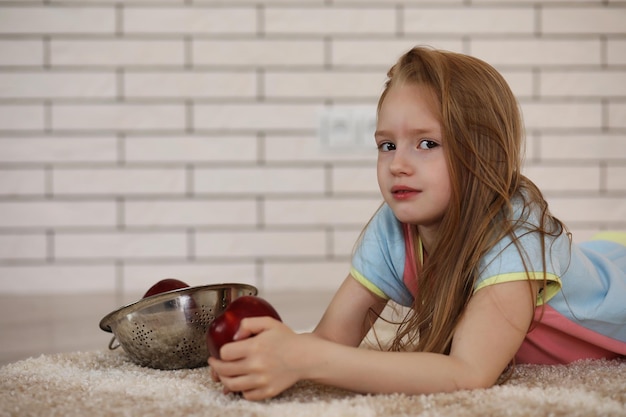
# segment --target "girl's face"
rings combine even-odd
[[[385,201],[400,221],[420,226],[421,233],[428,230],[436,231],[450,200],[451,185],[443,148],[444,144],[442,136],[441,127],[433,107],[434,100],[427,86],[406,83],[391,87],[381,105],[378,117],[375,138],[378,149],[377,173],[379,186]]]

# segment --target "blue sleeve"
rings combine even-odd
[[[545,292],[539,296],[537,302],[541,304],[547,301],[560,291],[562,283],[560,278],[569,264],[569,239],[564,233],[555,238],[545,236],[534,230],[539,222],[537,213],[524,213],[521,201],[517,200],[513,215],[516,219],[525,218],[526,220],[514,231],[517,245],[513,241],[510,236],[503,237],[482,259],[480,265],[479,278],[475,285],[475,291],[492,284],[531,279],[543,281],[545,272],[548,285]],[[544,268],[543,262],[544,255],[546,263]],[[542,248],[542,238],[545,242]]]
[[[376,213],[366,228],[353,256],[351,273],[354,278],[375,294],[385,299],[390,299],[404,306],[410,306],[413,301],[413,297],[404,284],[403,279],[405,259],[405,242],[401,225],[388,206],[384,204]]]

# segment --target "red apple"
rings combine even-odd
[[[183,288],[189,287],[189,285],[179,280],[172,278],[168,278],[159,281],[155,284],[144,294],[143,298],[145,298],[157,294],[178,289]]]
[[[248,317],[258,317],[269,316],[282,321],[279,315],[273,307],[265,300],[257,296],[241,296],[232,301],[226,308],[223,313],[214,319],[210,324],[207,330],[206,341],[210,356],[220,358],[220,350],[223,345],[233,341],[233,337],[239,329],[241,320]]]

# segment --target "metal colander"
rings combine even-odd
[[[207,365],[208,353],[206,342],[206,331],[213,319],[222,313],[226,307],[232,300],[245,295],[257,295],[258,291],[255,287],[247,284],[230,283],[183,288],[150,296],[111,312],[101,320],[99,325],[102,330],[113,333],[113,337],[109,345],[109,349],[117,349],[120,345],[134,363],[139,365],[159,369],[168,369],[195,368]]]

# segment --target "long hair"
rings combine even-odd
[[[478,275],[481,258],[502,238],[510,236],[520,253],[524,250],[517,242],[514,231],[525,220],[511,221],[513,196],[524,198],[525,212],[538,212],[540,221],[531,231],[556,236],[564,230],[564,225],[550,214],[547,204],[538,188],[521,173],[524,135],[522,117],[515,97],[503,77],[490,65],[472,56],[420,47],[416,47],[404,54],[388,72],[388,79],[378,104],[379,110],[390,88],[404,83],[424,85],[430,89],[435,99],[435,111],[441,125],[445,146],[443,147],[451,182],[450,202],[440,224],[438,237],[429,251],[427,260],[418,274],[418,291],[412,308],[401,324],[391,346],[392,350],[409,350],[449,353],[454,331],[472,295]],[[418,249],[418,230],[416,225],[408,225],[409,235]],[[546,262],[543,258],[544,271]]]

